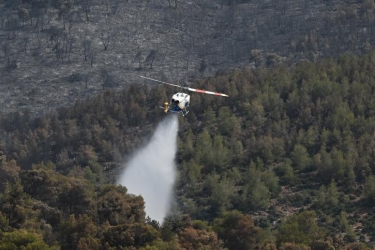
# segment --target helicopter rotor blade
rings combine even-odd
[[[214,92],[203,90],[191,88],[188,87],[187,89],[190,91],[199,93],[208,94],[214,95],[218,96],[229,97],[228,95],[222,93]]]
[[[188,87],[184,87],[170,83],[162,81],[147,77],[139,75],[143,78],[161,83],[167,84],[173,86],[188,90],[194,92],[206,94],[209,94],[218,96],[229,97],[228,95],[221,93],[209,91],[197,89],[192,88]]]
[[[139,75],[140,77],[146,79],[154,81],[161,83],[166,84],[177,87],[185,89],[187,89],[186,87],[182,87],[178,85],[162,81],[147,77]]]

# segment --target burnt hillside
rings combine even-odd
[[[28,0],[22,1],[0,0],[0,65],[1,69],[0,96],[1,113],[26,109],[37,115],[60,106],[72,103],[76,100],[96,93],[108,88],[122,88],[130,83],[140,81],[135,74],[143,74],[166,80],[177,81],[193,80],[198,76],[207,76],[215,74],[219,71],[249,65],[254,67],[265,66],[272,66],[285,61],[292,64],[302,59],[314,60],[319,57],[335,56],[345,51],[360,54],[372,48],[374,42],[373,31],[373,16],[374,4],[373,0],[355,1],[284,1],[194,0],[188,1],[168,0],[129,0],[125,1],[115,0]]]

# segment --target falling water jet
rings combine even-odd
[[[162,223],[164,219],[167,215],[171,207],[173,191],[173,186],[176,178],[175,159],[177,148],[178,118],[175,114],[165,117],[158,126],[154,134],[147,145],[137,151],[125,165],[125,170],[118,180],[118,183],[126,187],[129,193],[140,195],[145,199],[145,210],[147,215],[152,219]]]

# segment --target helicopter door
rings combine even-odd
[[[184,97],[184,99],[182,99],[180,105],[179,104],[180,108],[185,109],[189,106],[190,100],[190,95],[186,94],[182,97]]]

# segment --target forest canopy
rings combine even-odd
[[[301,62],[293,67],[282,66],[271,69],[236,69],[232,73],[199,80],[192,84],[193,87],[226,93],[229,98],[193,94],[191,98],[191,111],[180,123],[177,163],[180,178],[176,181],[176,192],[180,213],[169,218],[161,225],[145,218],[142,198],[128,194],[125,187],[108,184],[123,158],[142,142],[142,138],[150,134],[163,115],[157,106],[169,99],[174,90],[161,86],[151,88],[139,83],[119,92],[107,91],[102,95],[76,103],[73,108],[64,108],[34,120],[26,113],[14,113],[2,120],[0,179],[1,200],[0,205],[0,247],[25,242],[42,246],[81,249],[169,249],[314,249],[371,249],[365,243],[375,240],[375,160],[375,86],[375,51],[362,57],[346,54],[334,59],[326,59],[315,62]],[[236,238],[239,233],[243,242]]]

